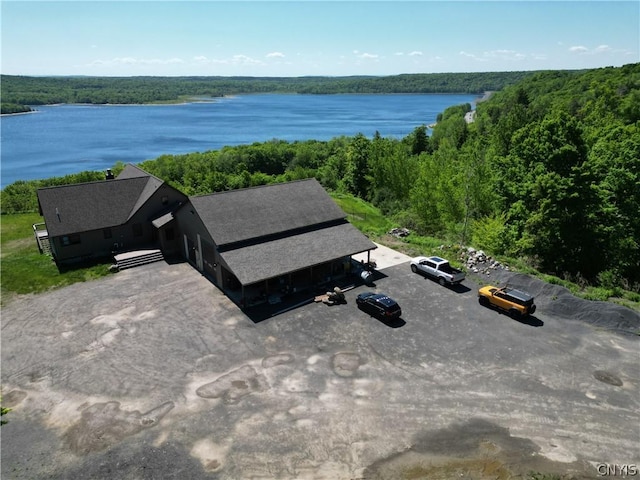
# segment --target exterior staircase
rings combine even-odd
[[[51,256],[53,256],[50,243],[48,236],[44,237],[41,237],[39,243],[41,250],[42,253]]]
[[[33,224],[33,227],[34,234],[40,253],[48,255],[53,256],[46,226],[44,223]]]
[[[118,270],[122,270],[160,261],[164,260],[164,257],[161,251],[157,249],[151,250],[143,250],[127,252],[115,255],[114,256]]]

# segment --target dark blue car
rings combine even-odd
[[[384,319],[395,319],[400,317],[402,313],[401,308],[396,301],[384,294],[371,292],[365,292],[358,295],[356,299],[356,303],[360,309],[370,314],[370,315]]]

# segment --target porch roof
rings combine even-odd
[[[297,271],[337,259],[377,248],[376,245],[349,223],[345,223],[334,226],[235,249],[220,253],[221,257],[242,285],[248,285]]]

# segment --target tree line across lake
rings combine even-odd
[[[491,253],[526,259],[533,267],[568,279],[640,292],[640,67],[640,63],[621,67],[580,71],[552,71],[535,73],[495,93],[491,98],[478,104],[474,122],[466,123],[465,114],[472,108],[468,104],[451,107],[441,113],[431,135],[423,124],[403,139],[386,138],[376,134],[369,138],[362,134],[323,141],[288,142],[276,139],[271,141],[183,155],[164,155],[139,166],[190,195],[316,177],[328,190],[353,194],[376,205],[398,225],[420,233],[482,248]],[[36,189],[45,186],[103,179],[103,172],[83,172],[76,175],[11,184],[2,191],[2,213],[37,210]]]
[[[67,103],[108,104],[139,104],[163,102],[172,102],[199,97],[218,97],[228,95],[266,93],[315,94],[359,94],[426,93],[480,93],[502,89],[532,74],[532,72],[490,72],[486,73],[460,73],[410,74],[378,77],[362,76],[336,77],[34,77],[1,75],[2,114],[31,110],[29,106],[37,105]]]

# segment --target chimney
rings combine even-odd
[[[111,180],[115,178],[113,173],[111,169],[107,169],[105,175],[105,180]]]

